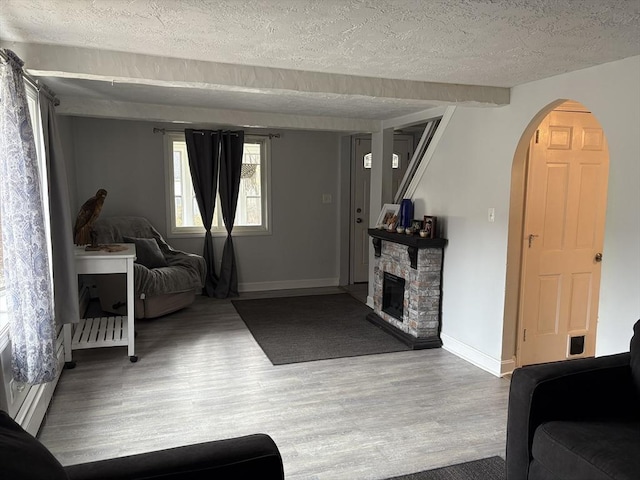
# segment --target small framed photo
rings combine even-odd
[[[418,232],[423,228],[423,222],[422,220],[414,219],[413,221],[412,219],[411,228],[412,230],[417,233]]]
[[[436,238],[437,235],[436,228],[437,217],[433,216],[424,216],[424,220],[422,229],[426,232],[425,238]]]
[[[377,221],[375,227],[387,226],[393,219],[395,216],[397,222],[397,216],[400,208],[400,204],[384,204]]]

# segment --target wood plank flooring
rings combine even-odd
[[[38,438],[66,465],[260,432],[270,434],[282,453],[286,479],[380,479],[493,455],[504,455],[507,401],[509,381],[495,377],[441,349],[392,353],[272,367],[229,301],[199,297],[192,307],[157,320],[138,320],[136,346],[139,362],[130,364],[125,347],[76,351],[77,368],[64,371]],[[285,294],[335,293],[337,289],[289,291]],[[286,292],[254,294],[250,297],[279,296]]]

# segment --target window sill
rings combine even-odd
[[[271,231],[268,229],[257,228],[255,229],[235,229],[231,232],[233,237],[253,236],[260,236],[271,235]],[[201,238],[205,235],[205,230],[196,231],[189,230],[183,231],[171,232],[167,234],[167,238]],[[226,230],[212,230],[211,235],[215,238],[226,238],[227,234]]]

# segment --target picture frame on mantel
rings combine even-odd
[[[437,224],[437,217],[433,216],[428,216],[424,215],[423,229],[426,233],[426,238],[437,238],[437,230],[436,232]]]
[[[384,204],[382,208],[377,221],[374,227],[379,227],[383,225],[387,225],[389,221],[394,215],[397,216],[400,208],[400,204]]]
[[[418,219],[413,219],[411,225],[411,229],[416,233],[423,229],[423,221]]]

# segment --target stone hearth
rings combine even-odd
[[[441,321],[441,281],[444,247],[447,243],[447,239],[428,239],[374,229],[370,229],[368,234],[372,237],[375,250],[374,283],[373,296],[375,313],[369,314],[367,318],[415,349],[440,347],[442,343],[440,339]],[[384,272],[405,280],[404,298],[401,320],[383,311]]]

